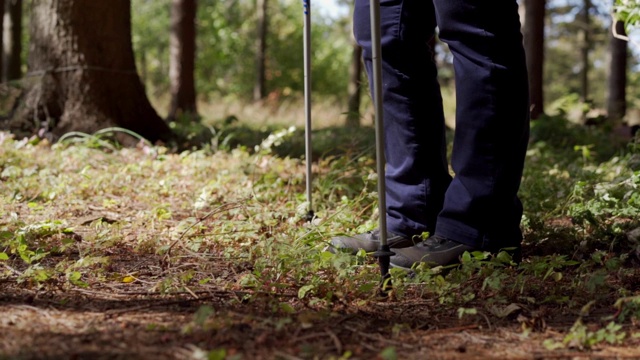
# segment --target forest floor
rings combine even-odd
[[[503,318],[487,313],[461,318],[449,307],[441,306],[436,299],[411,298],[370,300],[363,304],[338,302],[330,308],[317,308],[300,303],[295,292],[276,295],[265,293],[249,301],[243,301],[244,291],[194,287],[183,294],[164,295],[150,293],[148,286],[155,276],[162,273],[159,257],[137,255],[121,248],[108,254],[113,259],[118,259],[113,272],[135,271],[139,276],[135,283],[125,284],[119,281],[91,285],[87,288],[63,289],[47,288],[32,290],[3,281],[0,297],[0,358],[7,359],[335,359],[343,358],[366,359],[640,359],[640,338],[630,338],[618,344],[599,343],[588,349],[568,346],[554,349],[545,344],[551,342],[562,343],[575,324],[576,316],[561,306],[518,307],[514,313]],[[602,326],[602,317],[611,313],[595,313],[581,319],[588,328],[595,329]],[[297,311],[289,315],[273,311],[274,301],[290,303]],[[228,276],[229,269],[237,269],[237,263],[220,261],[215,266],[220,273],[211,276]]]
[[[523,278],[521,274],[542,263],[537,247],[525,245],[525,259],[521,265],[497,270],[485,276],[480,269],[461,283],[448,276],[430,278],[451,290],[439,294],[393,272],[398,288],[383,298],[375,291],[378,277],[376,262],[322,251],[323,242],[344,229],[344,224],[371,209],[371,195],[363,195],[370,205],[345,201],[358,196],[341,193],[332,172],[313,167],[329,184],[319,180],[318,189],[328,207],[317,212],[324,219],[314,225],[305,224],[299,217],[305,166],[298,160],[235,151],[210,153],[199,151],[171,154],[144,146],[134,149],[111,149],[103,143],[57,146],[0,136],[0,343],[0,359],[640,359],[640,307],[620,307],[618,298],[638,299],[640,268],[627,268],[593,281],[595,288],[583,292],[574,282],[590,272],[572,271],[572,264],[547,266],[545,276]],[[372,163],[368,162],[360,169],[338,166],[336,174],[347,183],[350,170],[356,179],[367,178]],[[610,325],[625,310],[627,320]],[[510,285],[532,289],[511,292]],[[625,293],[597,289],[627,289]],[[498,283],[487,282],[499,273]],[[558,222],[557,226],[571,226],[571,222]],[[362,211],[348,213],[354,206]]]

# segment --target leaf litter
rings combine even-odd
[[[16,140],[3,132],[0,138],[0,333],[0,358],[183,359],[543,359],[640,358],[640,301],[637,294],[640,275],[635,268],[617,268],[616,272],[598,273],[596,266],[586,270],[563,258],[532,257],[517,268],[502,260],[470,257],[461,267],[440,273],[418,267],[414,276],[392,271],[394,290],[386,298],[377,295],[378,266],[371,258],[324,251],[331,236],[375,225],[375,186],[371,159],[329,157],[314,165],[319,219],[311,224],[303,222],[305,174],[303,161],[262,152],[193,150],[174,154],[164,147],[104,148],[84,144],[55,144],[30,139]],[[598,303],[587,311],[579,311],[589,300]],[[618,328],[605,327],[612,319],[622,325]],[[624,294],[627,300],[612,306]]]

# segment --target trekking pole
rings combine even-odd
[[[391,289],[391,284],[389,271],[390,263],[390,257],[395,254],[390,250],[387,240],[386,201],[385,167],[384,146],[384,131],[383,110],[382,87],[381,50],[380,7],[380,0],[370,0],[370,17],[371,27],[373,78],[373,95],[375,119],[376,155],[376,162],[378,178],[378,199],[379,217],[380,245],[378,250],[372,255],[378,258],[381,274],[381,291],[384,293]]]
[[[311,222],[314,217],[311,186],[312,186],[312,150],[311,141],[312,141],[311,128],[311,46],[310,42],[311,38],[311,0],[303,0],[304,10],[304,32],[303,36],[304,68],[304,94],[305,116],[305,147],[306,169],[306,195],[308,206],[308,211],[305,217],[306,221]]]

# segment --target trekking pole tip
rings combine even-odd
[[[382,296],[387,296],[392,289],[391,279],[389,271],[390,265],[390,257],[396,254],[391,251],[389,245],[384,244],[379,247],[378,251],[374,252],[373,255],[374,257],[378,258],[378,262],[380,267],[381,275],[381,280],[380,284],[379,293]]]
[[[313,210],[309,210],[305,216],[304,215],[304,220],[311,223],[315,217],[314,211]]]

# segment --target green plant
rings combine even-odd
[[[605,342],[611,344],[618,344],[626,337],[626,333],[622,331],[622,326],[613,322],[609,322],[606,326],[595,331],[590,330],[580,319],[574,323],[569,333],[565,336],[562,343],[566,346],[575,347],[582,349],[589,349],[596,345]]]
[[[632,31],[632,29],[640,25],[640,1],[636,0],[616,0],[613,9],[616,18],[624,22],[625,28],[628,34]]]
[[[150,142],[138,134],[130,130],[119,127],[111,127],[107,128],[101,129],[92,134],[88,134],[74,131],[66,133],[58,139],[58,144],[81,143],[90,148],[102,148],[114,151],[120,146],[114,136],[121,135],[126,135],[131,137],[150,148]]]
[[[63,234],[73,234],[73,229],[69,228],[60,220],[46,221],[41,223],[26,225],[12,232],[4,230],[1,245],[8,249],[9,254],[17,254],[25,263],[30,264],[40,261],[48,255],[53,248],[51,245],[47,244],[44,240],[54,235]],[[72,241],[67,238],[63,238],[62,243],[63,251]],[[7,252],[5,251],[3,256],[7,258]]]
[[[614,344],[621,347],[636,340],[631,334],[638,321],[636,230],[638,226],[638,188],[637,145],[630,146],[603,160],[607,144],[600,146],[601,135],[594,129],[582,131],[557,119],[540,124],[531,143],[522,191],[525,259],[516,265],[507,253],[468,252],[457,265],[435,268],[420,263],[410,273],[392,267],[389,297],[379,298],[380,272],[375,258],[363,251],[355,255],[328,252],[327,245],[333,235],[371,230],[377,226],[377,178],[369,141],[343,141],[329,146],[331,139],[347,139],[350,132],[331,129],[314,153],[313,196],[317,218],[308,223],[302,219],[306,209],[304,160],[300,129],[291,131],[286,127],[215,126],[221,144],[233,134],[237,144],[176,152],[161,146],[124,147],[101,144],[109,138],[68,137],[63,145],[0,137],[0,282],[17,290],[72,294],[101,294],[129,300],[145,299],[141,306],[193,307],[194,318],[148,327],[150,334],[167,327],[166,333],[198,340],[198,348],[224,350],[229,358],[243,351],[219,330],[248,332],[273,334],[284,343],[291,333],[336,346],[327,357],[376,357],[384,347],[354,349],[342,337],[354,342],[372,340],[358,327],[362,321],[377,321],[397,313],[402,323],[385,326],[371,336],[390,333],[397,342],[426,329],[443,326],[439,319],[487,323],[494,329],[512,322],[521,323],[525,335],[538,331],[557,313],[574,314],[590,299],[597,310],[606,312],[613,303],[617,312],[602,323],[581,313],[579,323],[570,322],[549,346],[594,348]],[[314,348],[296,343],[297,355],[314,354]],[[206,303],[212,309],[195,310]]]
[[[636,322],[640,321],[640,295],[634,296],[620,298],[615,302],[614,307],[618,310],[616,316],[616,320],[620,322],[624,322],[630,319]]]

